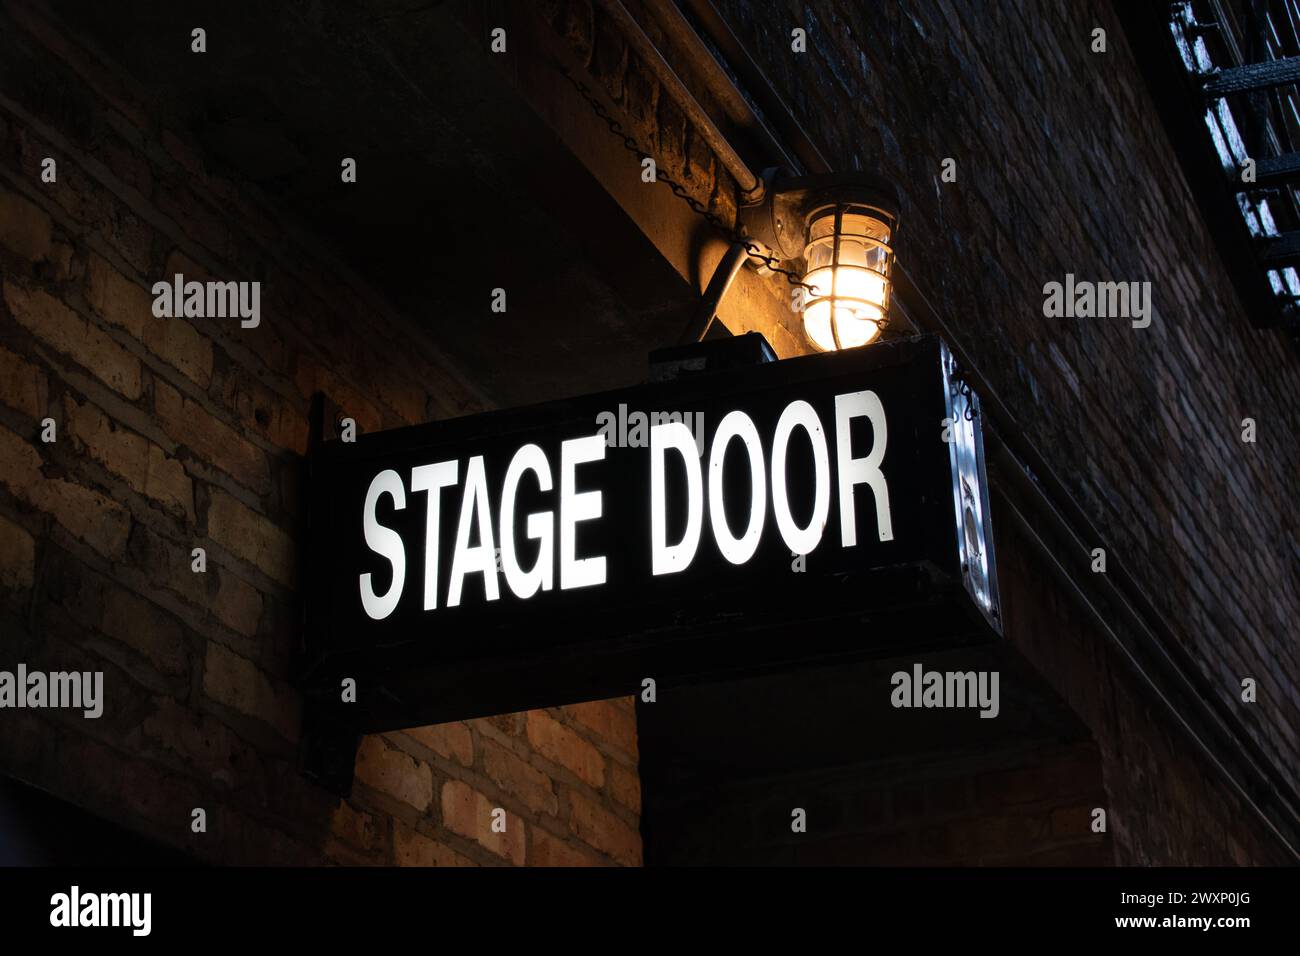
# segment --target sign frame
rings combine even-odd
[[[1001,633],[978,400],[961,377],[951,353],[936,336],[915,336],[858,349],[685,375],[675,380],[368,434],[351,443],[338,440],[313,442],[308,461],[308,543],[305,566],[303,655],[297,683],[307,698],[308,721],[346,730],[346,736],[636,693],[647,676],[665,685],[769,672],[802,665],[988,642]],[[882,467],[894,469],[892,495],[917,497],[934,515],[919,518],[915,503],[893,512],[915,539],[897,551],[906,560],[821,570],[829,539],[838,538],[837,499],[832,501],[820,545],[805,556],[809,572],[795,571],[796,556],[781,556],[790,566],[787,579],[775,577],[775,553],[767,553],[750,589],[719,560],[718,584],[693,575],[647,583],[640,597],[621,587],[580,589],[524,609],[484,600],[424,612],[432,624],[420,624],[403,605],[404,623],[371,622],[348,612],[341,593],[359,564],[336,554],[340,538],[357,539],[357,517],[340,517],[340,502],[357,500],[357,477],[392,465],[457,458],[462,481],[443,501],[443,533],[454,524],[467,461],[477,452],[489,460],[501,449],[596,422],[598,413],[619,408],[701,410],[717,423],[720,409],[757,407],[803,393],[826,407],[829,394],[854,386],[889,392],[889,433]],[[612,504],[615,488],[602,488],[603,520],[627,520],[628,508]],[[857,518],[870,511],[873,493],[859,484]],[[419,594],[420,573],[411,572],[398,600]],[[340,688],[347,677],[356,682],[356,702],[343,703]],[[624,469],[649,451],[620,449]],[[834,464],[837,439],[828,425],[826,439]],[[773,522],[770,487],[764,538]],[[710,518],[704,517],[701,541],[708,541]],[[707,481],[707,446],[700,465]],[[408,505],[423,510],[408,489]]]

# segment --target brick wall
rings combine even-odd
[[[324,390],[367,430],[471,412],[491,404],[431,342],[284,220],[256,190],[214,174],[180,131],[167,128],[105,62],[19,8],[6,7],[0,114],[0,587],[4,595],[2,665],[105,670],[111,709],[100,721],[7,711],[0,767],[210,860],[453,863],[638,862],[635,716],[626,700],[373,736],[360,749],[355,798],[341,803],[303,781],[295,766],[300,705],[285,680],[293,646],[299,471],[309,394]],[[887,4],[716,1],[836,167],[879,170],[899,184],[904,203],[899,257],[1123,560],[1144,574],[1143,585],[1222,695],[1287,775],[1300,771],[1300,667],[1293,630],[1300,611],[1297,499],[1300,365],[1281,334],[1255,331],[1242,313],[1176,166],[1112,11],[1107,3]],[[1010,640],[1084,720],[1096,744],[1080,765],[1068,751],[1037,754],[1044,769],[1063,759],[1078,772],[1019,819],[1049,828],[1103,779],[1113,826],[1110,841],[1065,840],[1058,859],[1102,853],[1124,863],[1276,862],[1277,846],[1204,764],[1003,526],[998,529]],[[629,120],[634,137],[700,202],[729,219],[736,186],[590,0],[547,0],[544,16]],[[1011,858],[1023,835],[984,837],[960,820],[988,818],[974,792],[932,833],[890,809],[880,824],[852,823],[861,851],[884,862],[891,847],[965,861]],[[153,319],[147,286],[172,272],[266,281],[262,326]],[[1041,286],[1070,272],[1081,278],[1153,282],[1154,324],[1141,331],[1118,319],[1045,320]],[[773,328],[780,355],[800,350],[797,329]],[[491,834],[484,817],[497,805],[508,810],[507,834]],[[876,798],[844,794],[845,825]],[[1240,677],[1259,680],[1260,703],[1240,704]],[[208,809],[209,835],[190,834],[189,810]],[[1259,444],[1241,445],[1239,422],[1259,421]],[[43,157],[58,160],[58,183],[39,182]],[[37,423],[54,418],[60,440],[41,444]],[[1089,52],[1094,27],[1107,29],[1109,53]],[[207,548],[207,574],[189,571],[194,546]],[[808,30],[808,53],[790,51],[793,27]],[[940,182],[940,162],[956,159],[958,182]]]
[[[1287,775],[1300,775],[1300,657],[1296,655],[1295,622],[1300,619],[1300,511],[1300,361],[1283,333],[1256,331],[1242,311],[1185,184],[1112,8],[1105,2],[961,4],[944,0],[899,4],[721,2],[717,4],[837,167],[879,170],[900,185],[903,201],[899,256],[1120,557],[1142,574],[1144,587],[1223,696]],[[1093,280],[1151,281],[1154,319],[1149,329],[1134,329],[1123,319],[1044,319],[1042,286],[1069,273]],[[1249,675],[1259,682],[1259,704],[1242,705],[1239,681]],[[1240,422],[1250,416],[1259,422],[1258,444],[1242,444]],[[808,53],[791,53],[790,29],[808,30]],[[940,182],[942,159],[956,159],[958,182]],[[1096,26],[1107,31],[1108,53],[1089,51]]]
[[[5,81],[0,87],[0,396],[0,668],[104,670],[106,710],[98,721],[59,711],[4,711],[0,769],[205,860],[242,863],[637,864],[641,858],[635,717],[627,699],[371,736],[361,746],[353,799],[341,802],[306,781],[296,768],[301,703],[286,680],[295,643],[301,464],[310,395],[322,390],[365,431],[469,413],[491,405],[429,341],[278,213],[257,190],[214,173],[180,131],[169,129],[105,62],[24,8],[8,5],[0,15]],[[151,284],[175,274],[263,281],[262,323],[245,330],[233,319],[157,319],[151,314]],[[191,810],[207,811],[207,834],[191,833]],[[508,811],[504,835],[489,828],[495,807]],[[57,161],[57,182],[41,183],[41,162]],[[53,418],[58,441],[40,441],[40,422]],[[195,547],[206,549],[206,573],[190,570]]]
[[[1291,862],[1274,833],[1204,761],[1183,731],[1173,725],[1166,712],[1103,634],[1086,620],[1012,526],[1005,522],[996,529],[1003,608],[1017,652],[1024,656],[1086,727],[1095,742],[1104,800],[1095,805],[1106,808],[1111,859],[1118,865],[1226,866],[1259,864],[1282,865]]]
[[[1105,2],[960,4],[949,0],[872,4],[832,0],[714,0],[716,6],[835,168],[877,171],[896,182],[903,198],[899,258],[1104,536],[1114,559],[1139,573],[1143,587],[1215,689],[1287,777],[1300,774],[1300,664],[1295,635],[1300,613],[1300,511],[1300,358],[1283,333],[1255,330],[1238,302],[1184,180],[1111,5]],[[1086,722],[1096,741],[1114,818],[1113,858],[1122,863],[1280,862],[1278,841],[1205,764],[1139,681],[1001,526],[1008,637]],[[641,103],[654,86],[630,51],[600,55],[612,29],[592,0],[550,0],[550,18],[608,93],[626,107],[641,143],[674,140],[675,119]],[[1044,319],[1043,285],[1068,273],[1081,279],[1152,282],[1153,323],[1135,330],[1126,319]],[[1258,422],[1258,444],[1241,442],[1241,421],[1249,416]],[[1240,701],[1243,677],[1259,682],[1258,704]],[[807,30],[807,53],[791,51],[791,30]],[[1108,52],[1092,53],[1093,29],[1106,30]],[[957,182],[941,182],[942,162],[956,161]],[[729,213],[708,190],[693,193]]]
[[[918,754],[904,760],[747,780],[736,785],[693,795],[692,799],[665,807],[663,825],[683,832],[669,859],[650,858],[651,863],[687,864],[705,862],[735,864],[914,866],[1023,865],[1105,865],[1113,859],[1109,835],[1091,832],[1092,808],[1106,805],[1099,774],[1099,755],[1091,744],[1058,745],[1040,742],[994,752]],[[792,830],[794,808],[805,811],[806,832]]]

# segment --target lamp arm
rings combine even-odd
[[[687,344],[702,341],[711,326],[719,305],[747,258],[747,245],[742,242],[734,242],[719,261],[707,286],[686,327],[679,338],[678,344]]]

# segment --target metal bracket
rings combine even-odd
[[[721,301],[747,259],[747,251],[743,242],[735,242],[718,263],[700,302],[678,340],[679,345],[703,341],[711,327]]]
[[[309,695],[305,701],[300,746],[301,768],[304,775],[342,798],[350,797],[356,756],[362,734],[344,715],[345,704],[324,701]],[[306,637],[314,626],[314,610],[322,605],[320,591],[326,575],[313,573],[313,563],[322,560],[313,543],[314,517],[325,503],[318,501],[312,477],[315,454],[321,443],[339,438],[342,409],[322,392],[312,395],[309,417],[308,453],[303,464],[303,500],[307,503],[304,518],[305,542],[302,548],[303,581],[308,583],[300,590],[300,623],[298,673],[300,687],[319,661],[308,656]]]
[[[744,232],[769,250],[774,257],[784,260],[796,259],[803,255],[809,214],[827,202],[843,201],[880,208],[898,220],[899,204],[896,189],[887,179],[867,173],[852,172],[800,177],[787,177],[777,168],[764,170],[763,179],[766,184],[761,202],[740,206],[738,217]]]
[[[322,705],[309,701],[304,711],[303,724],[300,744],[303,775],[343,799],[350,798],[355,772],[355,762],[362,734],[356,728],[339,719]]]

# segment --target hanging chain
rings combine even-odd
[[[722,218],[694,197],[676,179],[661,171],[656,162],[655,179],[668,185],[672,192],[732,243],[739,243],[744,247],[749,258],[759,261],[768,269],[783,276],[789,285],[813,293],[816,287],[804,282],[799,273],[779,266],[779,258],[763,253],[758,244],[735,228],[727,225]],[[642,160],[653,159],[609,112],[588,86],[574,75],[563,65],[556,61],[555,68],[568,80],[615,136],[620,139],[625,149]],[[889,323],[889,317],[882,317],[877,323],[883,337]]]
[[[775,257],[764,254],[756,243],[725,223],[722,218],[688,193],[682,185],[669,175],[661,171],[656,163],[656,180],[665,183],[677,197],[684,201],[695,213],[703,218],[719,232],[733,242],[742,244],[750,257],[760,261],[771,271],[782,274],[791,285],[802,287],[811,291],[813,287],[803,282],[798,273],[780,267]],[[562,65],[556,65],[559,70],[587,102],[595,113],[622,142],[624,148],[642,160],[652,157],[623,128],[621,123],[610,114],[603,104],[586,85]]]
[[[975,397],[971,386],[968,381],[962,379],[958,391],[965,400],[964,418],[968,421],[973,421],[978,416],[978,412],[975,407]]]

